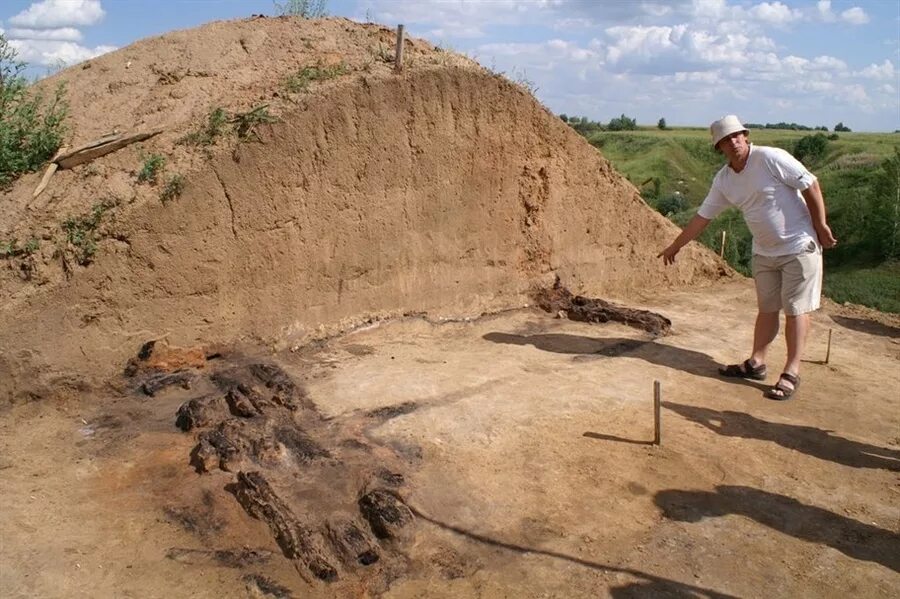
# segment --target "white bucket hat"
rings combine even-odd
[[[714,147],[724,138],[737,132],[742,132],[749,133],[749,130],[744,127],[736,115],[727,115],[713,122],[710,126],[711,139]]]

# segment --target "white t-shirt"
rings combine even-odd
[[[710,191],[698,210],[699,216],[711,220],[731,205],[740,209],[753,238],[752,253],[767,256],[777,256],[801,253],[810,240],[818,242],[809,211],[800,192],[808,188],[817,179],[799,161],[781,148],[751,145],[747,164],[738,174],[727,164],[721,168],[714,178]]]

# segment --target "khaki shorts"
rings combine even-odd
[[[820,307],[823,272],[822,250],[816,242],[811,241],[802,253],[775,257],[756,255],[752,256],[752,273],[755,281],[759,312],[777,312],[784,309],[785,314],[794,316],[814,311]]]

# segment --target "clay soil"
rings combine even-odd
[[[619,323],[591,324],[556,318],[538,309],[517,310],[466,322],[433,323],[416,318],[388,322],[297,351],[259,355],[279,365],[303,387],[321,419],[350,437],[390,450],[404,479],[401,494],[415,516],[405,540],[382,543],[385,560],[345,570],[337,582],[321,582],[290,563],[264,523],[247,515],[226,487],[230,475],[197,473],[188,461],[197,436],[175,428],[175,411],[199,389],[166,388],[150,398],[121,381],[103,393],[10,407],[2,416],[0,588],[4,597],[573,597],[690,596],[892,597],[900,587],[900,537],[898,533],[900,434],[896,398],[900,329],[843,314],[833,306],[817,313],[799,395],[789,403],[764,400],[762,384],[721,380],[714,375],[716,363],[740,358],[751,340],[747,319],[754,302],[751,284],[741,280],[702,291],[673,292],[631,303],[672,319],[672,334],[656,339]],[[662,446],[653,446],[652,380],[662,385]],[[833,331],[829,363],[824,364],[828,329]],[[770,359],[772,373],[784,355],[779,349]],[[304,515],[313,527],[319,513]]]

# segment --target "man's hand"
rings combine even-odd
[[[837,245],[837,241],[828,225],[826,224],[815,227],[819,242],[826,249],[835,247]]]
[[[657,257],[662,257],[665,265],[669,265],[675,263],[675,257],[681,248],[674,244],[669,246],[661,252],[659,253]]]
[[[663,257],[664,264],[669,265],[674,263],[676,255],[684,245],[699,236],[711,220],[702,217],[697,213],[691,220],[674,241],[665,249],[659,253],[657,257]]]

